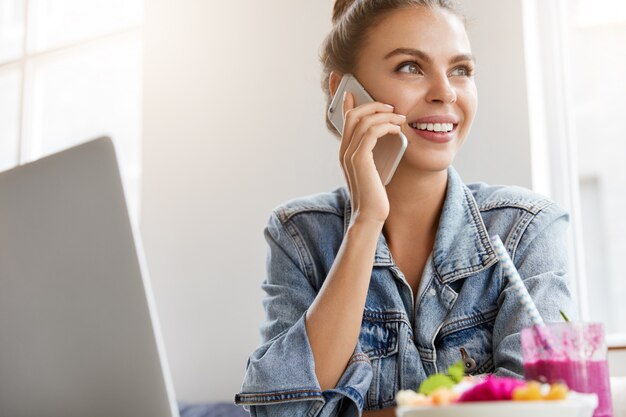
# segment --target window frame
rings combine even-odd
[[[42,62],[47,58],[51,58],[80,49],[94,48],[115,40],[136,38],[143,42],[143,21],[120,28],[112,29],[96,35],[88,36],[76,41],[71,41],[45,48],[38,48],[29,52],[30,33],[32,33],[30,13],[32,0],[22,0],[22,17],[23,21],[21,45],[21,54],[16,58],[0,62],[0,70],[12,67],[16,67],[20,75],[20,81],[18,97],[17,122],[17,139],[16,154],[13,159],[14,164],[4,169],[9,169],[32,161],[29,150],[34,145],[27,142],[28,124],[27,109],[34,104],[29,99],[29,94],[32,87],[32,77],[29,71],[30,64],[37,61]],[[129,194],[131,191],[124,180],[123,182],[127,202],[134,199],[135,203],[129,214],[132,222],[139,224],[140,198],[131,199]],[[141,136],[137,139],[141,141]]]
[[[581,203],[578,173],[578,156],[576,136],[571,108],[572,100],[569,93],[571,83],[567,71],[570,51],[567,30],[567,0],[527,0],[522,2],[523,8],[525,54],[528,91],[529,115],[531,127],[531,165],[533,184],[535,190],[549,196],[570,212],[570,233],[568,240],[570,259],[570,272],[573,295],[578,303],[580,319],[584,321],[590,321],[590,309],[587,289],[588,281],[586,270]],[[607,343],[611,349],[626,348],[626,333],[607,334]]]

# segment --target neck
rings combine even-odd
[[[427,239],[434,242],[447,189],[447,170],[432,172],[403,172],[399,170],[386,188],[390,204],[390,212],[384,227],[385,234],[388,239],[416,236]]]

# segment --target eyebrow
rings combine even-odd
[[[420,59],[427,63],[431,63],[432,59],[424,52],[420,50],[409,48],[397,48],[385,55],[384,59],[388,59],[394,56],[399,55],[410,55]],[[474,56],[470,54],[460,54],[455,56],[450,59],[449,63],[452,64],[462,61],[470,61],[475,62]]]

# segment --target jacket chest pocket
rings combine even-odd
[[[398,369],[399,335],[402,313],[394,312],[380,312],[365,310],[359,336],[359,343],[363,352],[368,355],[371,362],[373,373],[373,378],[365,399],[365,410],[379,409],[393,404],[398,382]]]
[[[466,374],[472,375],[476,375],[493,372],[494,368],[493,357],[492,335],[495,318],[459,328],[444,326],[440,334],[436,339],[437,361],[437,365],[439,372],[444,371],[449,366],[459,361],[463,361],[465,368]]]

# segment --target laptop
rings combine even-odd
[[[138,235],[130,222],[112,140],[100,138],[25,165],[0,173],[0,417],[177,417],[178,412],[156,313],[155,305]]]

